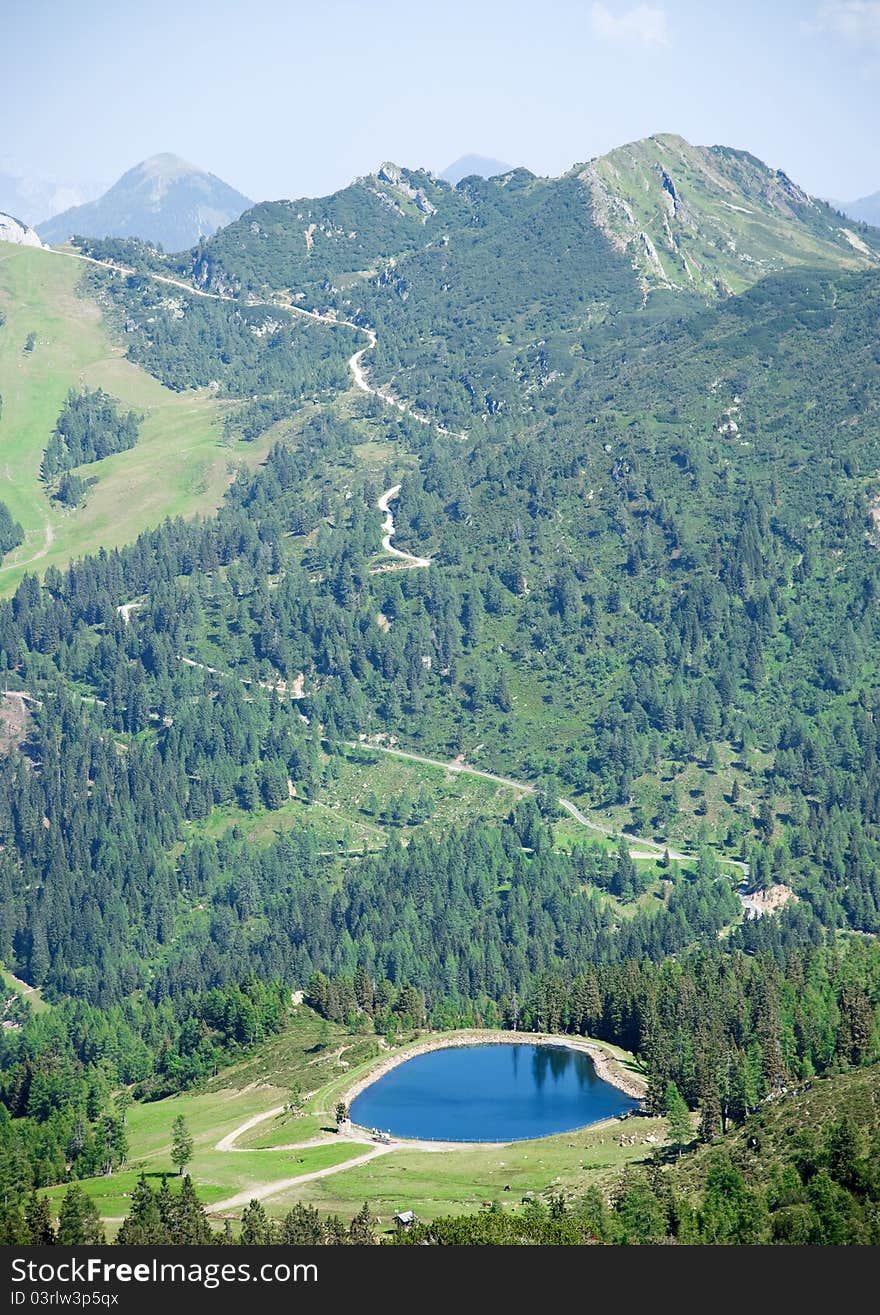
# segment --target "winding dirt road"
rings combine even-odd
[[[20,568],[31,564],[42,559],[47,555],[55,539],[55,534],[53,526],[48,520],[45,525],[44,536],[44,546],[32,556],[24,561],[12,562],[0,566],[0,573],[10,570]]]
[[[349,358],[348,363],[354,385],[360,391],[375,397],[421,424],[431,425],[441,434],[462,438],[467,436],[455,432],[419,413],[409,404],[397,398],[389,391],[376,388],[370,384],[362,364],[365,353],[376,346],[378,339],[375,330],[337,316],[300,307],[290,300],[270,302],[251,299],[244,301],[234,296],[206,291],[184,281],[149,271],[144,275],[154,281],[179,289],[189,294],[218,301],[277,310],[282,309],[317,322],[331,326],[343,326],[365,335],[368,340],[367,345],[356,352]],[[86,262],[125,276],[136,274],[137,270],[75,252],[44,248],[50,253]]]
[[[361,391],[374,396],[423,424],[433,424],[438,432],[449,435],[451,431],[419,414],[388,392],[371,386],[361,363],[365,353],[377,345],[378,337],[373,329],[330,315],[298,307],[288,300],[282,307],[301,316],[332,326],[344,326],[363,334],[368,338],[367,345],[353,354],[348,362],[354,385]],[[663,853],[667,848],[671,859],[682,862],[696,862],[697,856],[677,851],[653,840],[626,832],[619,832],[591,820],[571,801],[561,798],[557,801],[580,825],[608,837],[621,837],[638,848],[635,852]],[[384,515],[382,544],[385,551],[411,569],[430,567],[431,559],[417,556],[394,547],[391,542],[394,532],[394,521],[389,505],[401,490],[399,484],[382,494],[377,505]],[[373,746],[386,753],[486,779],[532,794],[537,792],[536,787],[459,763],[449,763],[391,748]],[[149,272],[148,277],[191,294],[219,301],[238,302],[238,298],[197,288],[181,280]],[[78,253],[57,251],[49,248],[52,253],[98,265],[119,274],[129,275],[137,271]],[[749,865],[741,860],[725,858],[721,862],[742,872],[745,878],[749,878]],[[50,524],[46,525],[46,546],[29,561],[35,561],[46,555],[55,536]],[[218,675],[227,674],[182,656],[183,662]],[[243,304],[278,309],[278,303],[251,301]],[[376,567],[374,573],[390,568]],[[245,684],[254,683],[242,678]]]
[[[209,1207],[208,1214],[214,1215],[234,1210],[247,1205],[253,1200],[262,1200],[279,1194],[289,1189],[308,1182],[324,1178],[343,1171],[358,1167],[379,1156],[391,1152],[395,1147],[377,1144],[363,1154],[343,1161],[337,1164],[303,1174],[246,1189]]]
[[[580,824],[591,830],[613,839],[623,839],[638,848],[630,850],[631,857],[656,857],[668,852],[670,859],[679,862],[697,862],[699,856],[678,851],[660,842],[625,831],[618,831],[590,819],[572,801],[559,797],[557,803]],[[494,782],[530,794],[538,794],[538,788],[532,784],[499,775],[470,766],[457,760],[445,761],[378,744],[349,741],[349,747],[366,748],[397,757],[444,769],[451,772],[469,775]],[[720,857],[719,862],[737,869],[748,878],[750,868],[744,861]]]
[[[382,494],[377,503],[378,509],[384,514],[382,547],[385,552],[400,560],[405,568],[409,569],[430,567],[432,559],[415,555],[393,546],[391,540],[395,533],[394,520],[389,505],[399,494],[402,485],[398,484]],[[391,568],[379,566],[372,569],[371,573],[378,573]]]

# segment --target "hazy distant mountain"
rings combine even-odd
[[[161,246],[168,251],[182,250],[234,220],[254,203],[214,175],[198,169],[173,154],[159,154],[141,163],[124,174],[105,194],[89,204],[74,207],[39,225],[38,232],[46,244],[57,244],[75,235],[91,237],[137,237]]]
[[[16,216],[24,223],[32,226],[44,221],[66,209],[87,203],[100,194],[105,185],[93,181],[62,179],[20,173],[20,167],[5,159],[0,166],[0,211]]]
[[[853,219],[876,226],[880,226],[880,191],[870,195],[851,202],[834,203],[846,214]]]
[[[43,246],[37,232],[13,216],[0,211],[0,242],[6,242],[18,245],[38,247]]]
[[[443,171],[439,177],[454,186],[465,177],[476,175],[484,178],[488,178],[509,172],[512,166],[498,160],[473,154],[469,154],[461,157]]]

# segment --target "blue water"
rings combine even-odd
[[[389,1071],[356,1097],[349,1112],[354,1123],[409,1138],[457,1141],[506,1141],[539,1137],[574,1129],[637,1108],[638,1102],[597,1076],[592,1060],[586,1053],[559,1046],[516,1043],[444,1048],[414,1057]]]

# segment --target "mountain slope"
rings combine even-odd
[[[66,565],[73,557],[126,543],[142,529],[158,524],[167,516],[214,511],[227,486],[229,459],[257,461],[265,454],[267,444],[235,444],[236,432],[224,432],[224,405],[208,390],[183,394],[162,386],[135,364],[122,358],[93,300],[77,292],[83,270],[81,262],[38,249],[7,244],[0,247],[0,446],[3,452],[0,497],[23,527],[27,540],[0,565],[0,595],[12,590],[25,572]],[[136,447],[84,468],[83,473],[92,480],[84,506],[72,513],[49,496],[50,491],[40,477],[41,459],[69,390],[83,387],[100,388],[146,418]]]
[[[496,159],[473,154],[466,154],[448,166],[438,177],[454,186],[466,177],[475,175],[485,178],[490,178],[511,172],[512,166]]]
[[[673,287],[716,296],[741,291],[763,276],[794,264],[832,264],[851,269],[880,259],[880,233],[874,238],[853,232],[827,204],[808,195],[780,171],[771,169],[749,153],[722,146],[696,147],[676,135],[663,134],[623,146],[573,171],[591,194],[594,220],[614,245],[632,257],[646,287]]]
[[[522,168],[479,182],[462,192],[427,174],[387,165],[328,198],[275,202],[257,207],[206,245],[195,271],[204,281],[222,270],[233,284],[248,288],[316,289],[322,282],[325,302],[356,276],[359,282],[389,286],[385,268],[392,262],[431,260],[438,247],[444,247],[446,263],[454,273],[458,250],[470,248],[474,235],[484,238],[488,256],[502,227],[521,220],[539,193],[542,212],[556,210],[564,225],[558,234],[551,226],[540,234],[541,252],[561,266],[578,259],[577,245],[596,227],[612,252],[625,254],[646,289],[670,288],[705,297],[740,291],[770,273],[798,264],[859,268],[880,264],[880,234],[855,233],[832,208],[746,152],[720,146],[697,147],[674,135],[658,135],[614,150],[555,179],[538,179]],[[515,289],[520,296],[541,295],[540,282]]]
[[[642,307],[654,316],[742,291],[768,275],[796,265],[849,270],[880,267],[880,233],[847,226],[840,214],[749,154],[724,147],[694,147],[679,137],[657,136],[618,149],[556,178],[538,178],[522,168],[490,180],[472,176],[454,188],[429,174],[388,164],[330,197],[260,204],[174,264],[179,273],[214,291],[291,297],[302,307],[328,309],[376,329],[379,342],[368,363],[372,379],[455,425],[528,411],[549,381],[567,372],[586,339]]]
[[[372,175],[364,176],[331,196],[314,199],[282,200],[257,204],[189,257],[182,267],[201,284],[224,291],[289,289],[304,305],[327,304],[330,283],[344,287],[374,278],[389,260],[419,248],[447,226],[459,227],[467,215],[468,208],[448,184],[438,182],[425,171],[409,171],[387,162]]]
[[[252,202],[213,174],[207,173],[170,154],[161,154],[144,161],[127,172],[99,199],[89,204],[72,208],[38,226],[40,235],[47,244],[57,244],[74,235],[93,237],[138,237],[173,251],[191,246],[238,217]]]

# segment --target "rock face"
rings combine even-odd
[[[430,217],[437,213],[437,208],[430,202],[422,189],[413,185],[409,180],[408,171],[404,171],[391,162],[385,162],[379,169],[376,176],[379,182],[389,185],[398,193],[414,203],[421,214]]]
[[[41,248],[43,244],[35,231],[14,217],[4,213],[0,212],[0,241],[26,246]]]
[[[97,238],[112,237],[137,237],[161,246],[168,251],[177,251],[190,247],[240,216],[253,202],[212,174],[204,172],[172,154],[160,154],[143,162],[127,172],[99,200],[70,209],[38,226],[38,231],[43,241],[50,245],[60,243],[75,235]]]

